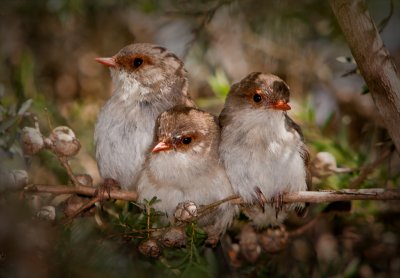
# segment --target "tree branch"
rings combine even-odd
[[[78,209],[71,215],[66,218],[61,222],[64,224],[66,224],[70,222],[77,216],[94,205],[96,202],[100,201],[101,198],[98,195]]]
[[[360,189],[356,190],[350,189],[337,190],[315,191],[302,191],[294,193],[290,193],[284,194],[283,199],[283,203],[307,202],[312,203],[318,203],[340,201],[365,200],[400,200],[400,190],[392,190],[378,189]]]
[[[398,153],[400,153],[400,130],[399,126],[400,118],[400,79],[395,65],[388,52],[385,48],[379,34],[378,30],[369,13],[366,5],[363,0],[330,0],[330,5],[350,48],[354,58],[367,85],[370,90],[373,100],[396,147]]]
[[[348,186],[348,188],[352,189],[357,188],[363,183],[370,173],[371,173],[379,166],[389,158],[392,152],[393,151],[387,150],[383,152],[383,154],[374,161],[371,163],[362,167],[360,173]]]
[[[88,196],[96,196],[102,193],[97,193],[97,187],[80,186],[72,187],[73,186],[57,185],[33,184],[26,187],[24,191],[34,193],[41,193],[64,194],[78,194]],[[111,190],[110,193],[110,198],[113,199],[131,201],[137,201],[137,193],[134,191],[123,191]],[[108,192],[104,190],[103,196],[99,196],[105,199],[109,199]]]
[[[58,159],[60,163],[66,171],[73,184],[77,187],[80,185],[79,181],[78,181],[73,173],[70,164],[69,166],[68,158],[66,157],[61,156],[57,154],[53,149],[52,151],[56,156]]]
[[[283,195],[283,202],[286,203],[307,202],[312,203],[318,203],[338,201],[365,200],[400,200],[400,190],[374,188],[376,189],[351,189],[335,190],[313,191],[302,191],[294,193],[287,193]],[[96,189],[95,187],[80,186],[75,187],[60,185],[52,185],[34,184],[25,188],[25,192],[38,193],[69,194],[78,194],[88,196],[97,196]],[[116,199],[120,200],[133,201],[137,201],[137,193],[134,191],[129,191],[115,190],[110,192],[111,199]],[[210,206],[214,207],[225,202],[230,202],[236,204],[240,203],[240,197],[233,195],[212,204]],[[104,191],[103,195],[104,199],[108,199],[108,193]]]

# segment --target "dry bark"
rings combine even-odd
[[[283,196],[283,202],[286,203],[302,202],[317,203],[339,201],[364,200],[400,200],[400,190],[381,189],[376,188],[374,189],[349,189],[335,190],[313,191],[302,191],[294,193],[285,193]],[[57,194],[77,194],[89,196],[97,196],[98,193],[95,187],[80,186],[76,187],[57,185],[32,185],[25,188],[25,192],[43,192]],[[110,192],[110,198],[115,199],[131,201],[137,201],[137,193],[133,191],[128,191],[116,190]],[[230,202],[238,204],[241,202],[239,196],[234,195],[229,197],[210,205],[210,206],[214,207],[226,202]],[[108,199],[108,193],[104,191],[104,199]]]
[[[330,0],[330,4],[344,36],[347,41],[354,58],[365,81],[370,91],[375,104],[394,143],[399,154],[400,152],[400,79],[394,63],[389,53],[385,48],[377,28],[368,11],[365,1],[361,0]]]

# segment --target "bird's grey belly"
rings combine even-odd
[[[226,162],[227,170],[234,188],[235,192],[242,196],[246,201],[250,201],[255,197],[254,188],[259,187],[266,197],[271,197],[279,193],[302,190],[306,190],[304,164],[299,154],[295,152],[284,159],[277,159],[263,152],[251,152],[239,150],[236,155],[229,155]],[[233,157],[237,159],[230,159]]]
[[[142,169],[146,153],[152,141],[153,133],[148,130],[152,131],[154,127],[150,126],[146,128],[138,126],[130,130],[123,126],[110,126],[109,128],[102,131],[97,132],[100,137],[100,133],[104,133],[104,136],[107,136],[107,140],[103,140],[103,138],[97,140],[96,151],[96,155],[98,162],[100,173],[103,178],[112,178],[118,181],[123,189],[135,188],[135,184]]]

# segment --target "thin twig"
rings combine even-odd
[[[35,184],[31,184],[24,188],[25,192],[29,192],[34,193],[39,192],[57,194],[77,194],[87,196],[97,196],[96,187],[92,187],[84,186],[80,185],[76,187],[74,187],[63,185],[57,185]],[[113,199],[131,201],[137,201],[137,192],[133,191],[111,190],[110,193],[110,198]],[[98,195],[104,199],[109,199],[108,192],[104,191],[102,195]]]
[[[294,230],[289,232],[289,237],[294,238],[292,237],[297,237],[303,234],[307,231],[314,227],[318,220],[321,218],[322,214],[319,215],[307,223],[300,227]]]
[[[385,28],[392,17],[393,16],[394,8],[394,1],[392,0],[390,2],[390,7],[389,14],[379,23],[378,27],[379,33],[382,33]]]
[[[182,57],[186,57],[191,47],[198,38],[201,32],[205,27],[206,25],[210,23],[217,11],[219,9],[223,6],[231,3],[231,1],[219,1],[214,7],[208,10],[203,12],[197,13],[197,16],[202,15],[203,15],[203,17],[198,25],[198,26],[193,29],[192,30],[193,37],[185,46],[185,51]]]
[[[73,219],[81,213],[88,209],[101,199],[99,196],[97,196],[91,200],[84,205],[78,209],[71,215],[67,218],[62,221],[63,224],[66,224],[73,220]]]
[[[129,234],[142,233],[146,233],[157,232],[169,229],[171,227],[160,227],[158,228],[152,228],[137,230],[130,230],[129,232],[121,233],[124,234]]]
[[[146,209],[147,221],[147,230],[151,229],[150,228],[150,221],[151,211],[151,207],[148,205],[146,205]],[[147,237],[150,238],[150,232],[148,232]]]
[[[383,153],[383,154],[370,164],[367,165],[361,168],[360,174],[349,184],[348,188],[352,189],[357,188],[358,188],[361,183],[366,179],[368,175],[374,171],[377,167],[384,163],[387,158],[391,155],[392,151],[388,150]]]
[[[77,187],[81,185],[77,179],[76,178],[68,162],[68,157],[60,155],[55,149],[53,143],[47,143],[49,144],[45,144],[45,148],[46,148],[56,156],[61,165],[66,171],[70,179],[76,188]]]
[[[354,74],[358,73],[358,67],[355,68],[350,70],[341,75],[341,77],[347,77]]]
[[[139,234],[155,232],[161,231],[171,228],[169,227],[159,227],[161,228],[156,228],[144,229],[138,230],[132,229],[126,232],[121,233],[117,233],[111,234],[105,237],[106,239],[109,238],[117,237],[122,236],[129,236],[132,234]]]
[[[302,191],[283,194],[283,203],[289,203],[305,202],[314,203],[318,203],[338,201],[365,200],[400,200],[400,190],[392,189],[372,188],[374,189],[349,189],[335,190],[313,191]],[[58,185],[31,184],[25,188],[25,192],[43,192],[57,194],[72,194],[74,193],[87,196],[96,196],[96,188],[84,186],[73,187]],[[113,199],[129,201],[137,201],[137,193],[133,191],[114,190],[110,192],[110,198]],[[228,201],[234,204],[240,204],[239,199],[237,195],[233,195],[209,205],[211,207],[216,206]],[[108,199],[108,193],[104,191],[103,198]],[[201,208],[201,210],[206,210],[208,206]]]
[[[81,186],[80,185],[79,181],[78,181],[73,173],[71,168],[68,162],[68,158],[63,156],[58,155],[53,149],[52,151],[57,157],[59,161],[63,167],[66,171],[68,175],[75,187]]]
[[[240,197],[237,195],[233,195],[218,201],[202,207],[198,210],[199,216],[197,217],[201,217],[203,214],[207,214],[211,211],[212,211],[222,204],[227,202],[231,202],[231,203],[235,201],[240,200]]]
[[[289,236],[292,237],[296,237],[300,236],[306,232],[314,227],[318,221],[322,219],[327,217],[345,213],[349,213],[351,210],[351,204],[348,200],[343,202],[333,202],[331,203],[322,211],[315,217],[307,223],[300,227],[294,230],[289,232]]]
[[[53,127],[50,116],[49,111],[46,106],[43,110],[44,110],[46,116],[48,127],[50,130],[53,130]]]
[[[349,189],[337,190],[315,191],[303,191],[292,193],[285,193],[283,196],[283,203],[294,203],[301,202],[318,203],[340,201],[365,200],[400,200],[400,190],[389,189],[387,190],[374,188],[376,189]]]
[[[305,202],[310,203],[318,203],[340,201],[365,200],[400,200],[400,190],[371,189],[344,189],[342,190],[309,191],[303,191],[283,194],[283,203],[301,203]],[[198,210],[198,215],[188,220],[189,222],[194,221],[206,215],[225,202],[229,202],[232,204],[244,204],[238,195],[233,195],[224,199],[202,207]],[[271,203],[271,200],[266,200],[266,203]]]

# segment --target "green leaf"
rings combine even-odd
[[[17,114],[21,116],[31,107],[33,99],[29,99],[27,100],[21,105],[20,109],[19,109]]]
[[[157,200],[157,196],[154,196],[150,201],[146,199],[144,199],[144,203],[150,206],[154,205],[156,203],[162,201],[158,199]]]
[[[364,95],[369,93],[370,91],[367,85],[365,85],[362,87],[362,91],[361,94]]]
[[[16,104],[14,103],[12,104],[8,107],[8,115],[10,115],[15,116],[16,114]]]
[[[225,99],[230,89],[230,83],[223,70],[217,69],[214,76],[213,76],[209,78],[208,82],[216,96],[221,99]]]
[[[2,133],[6,131],[10,128],[16,124],[20,117],[18,116],[14,116],[10,118],[9,118],[0,124],[0,132]]]

